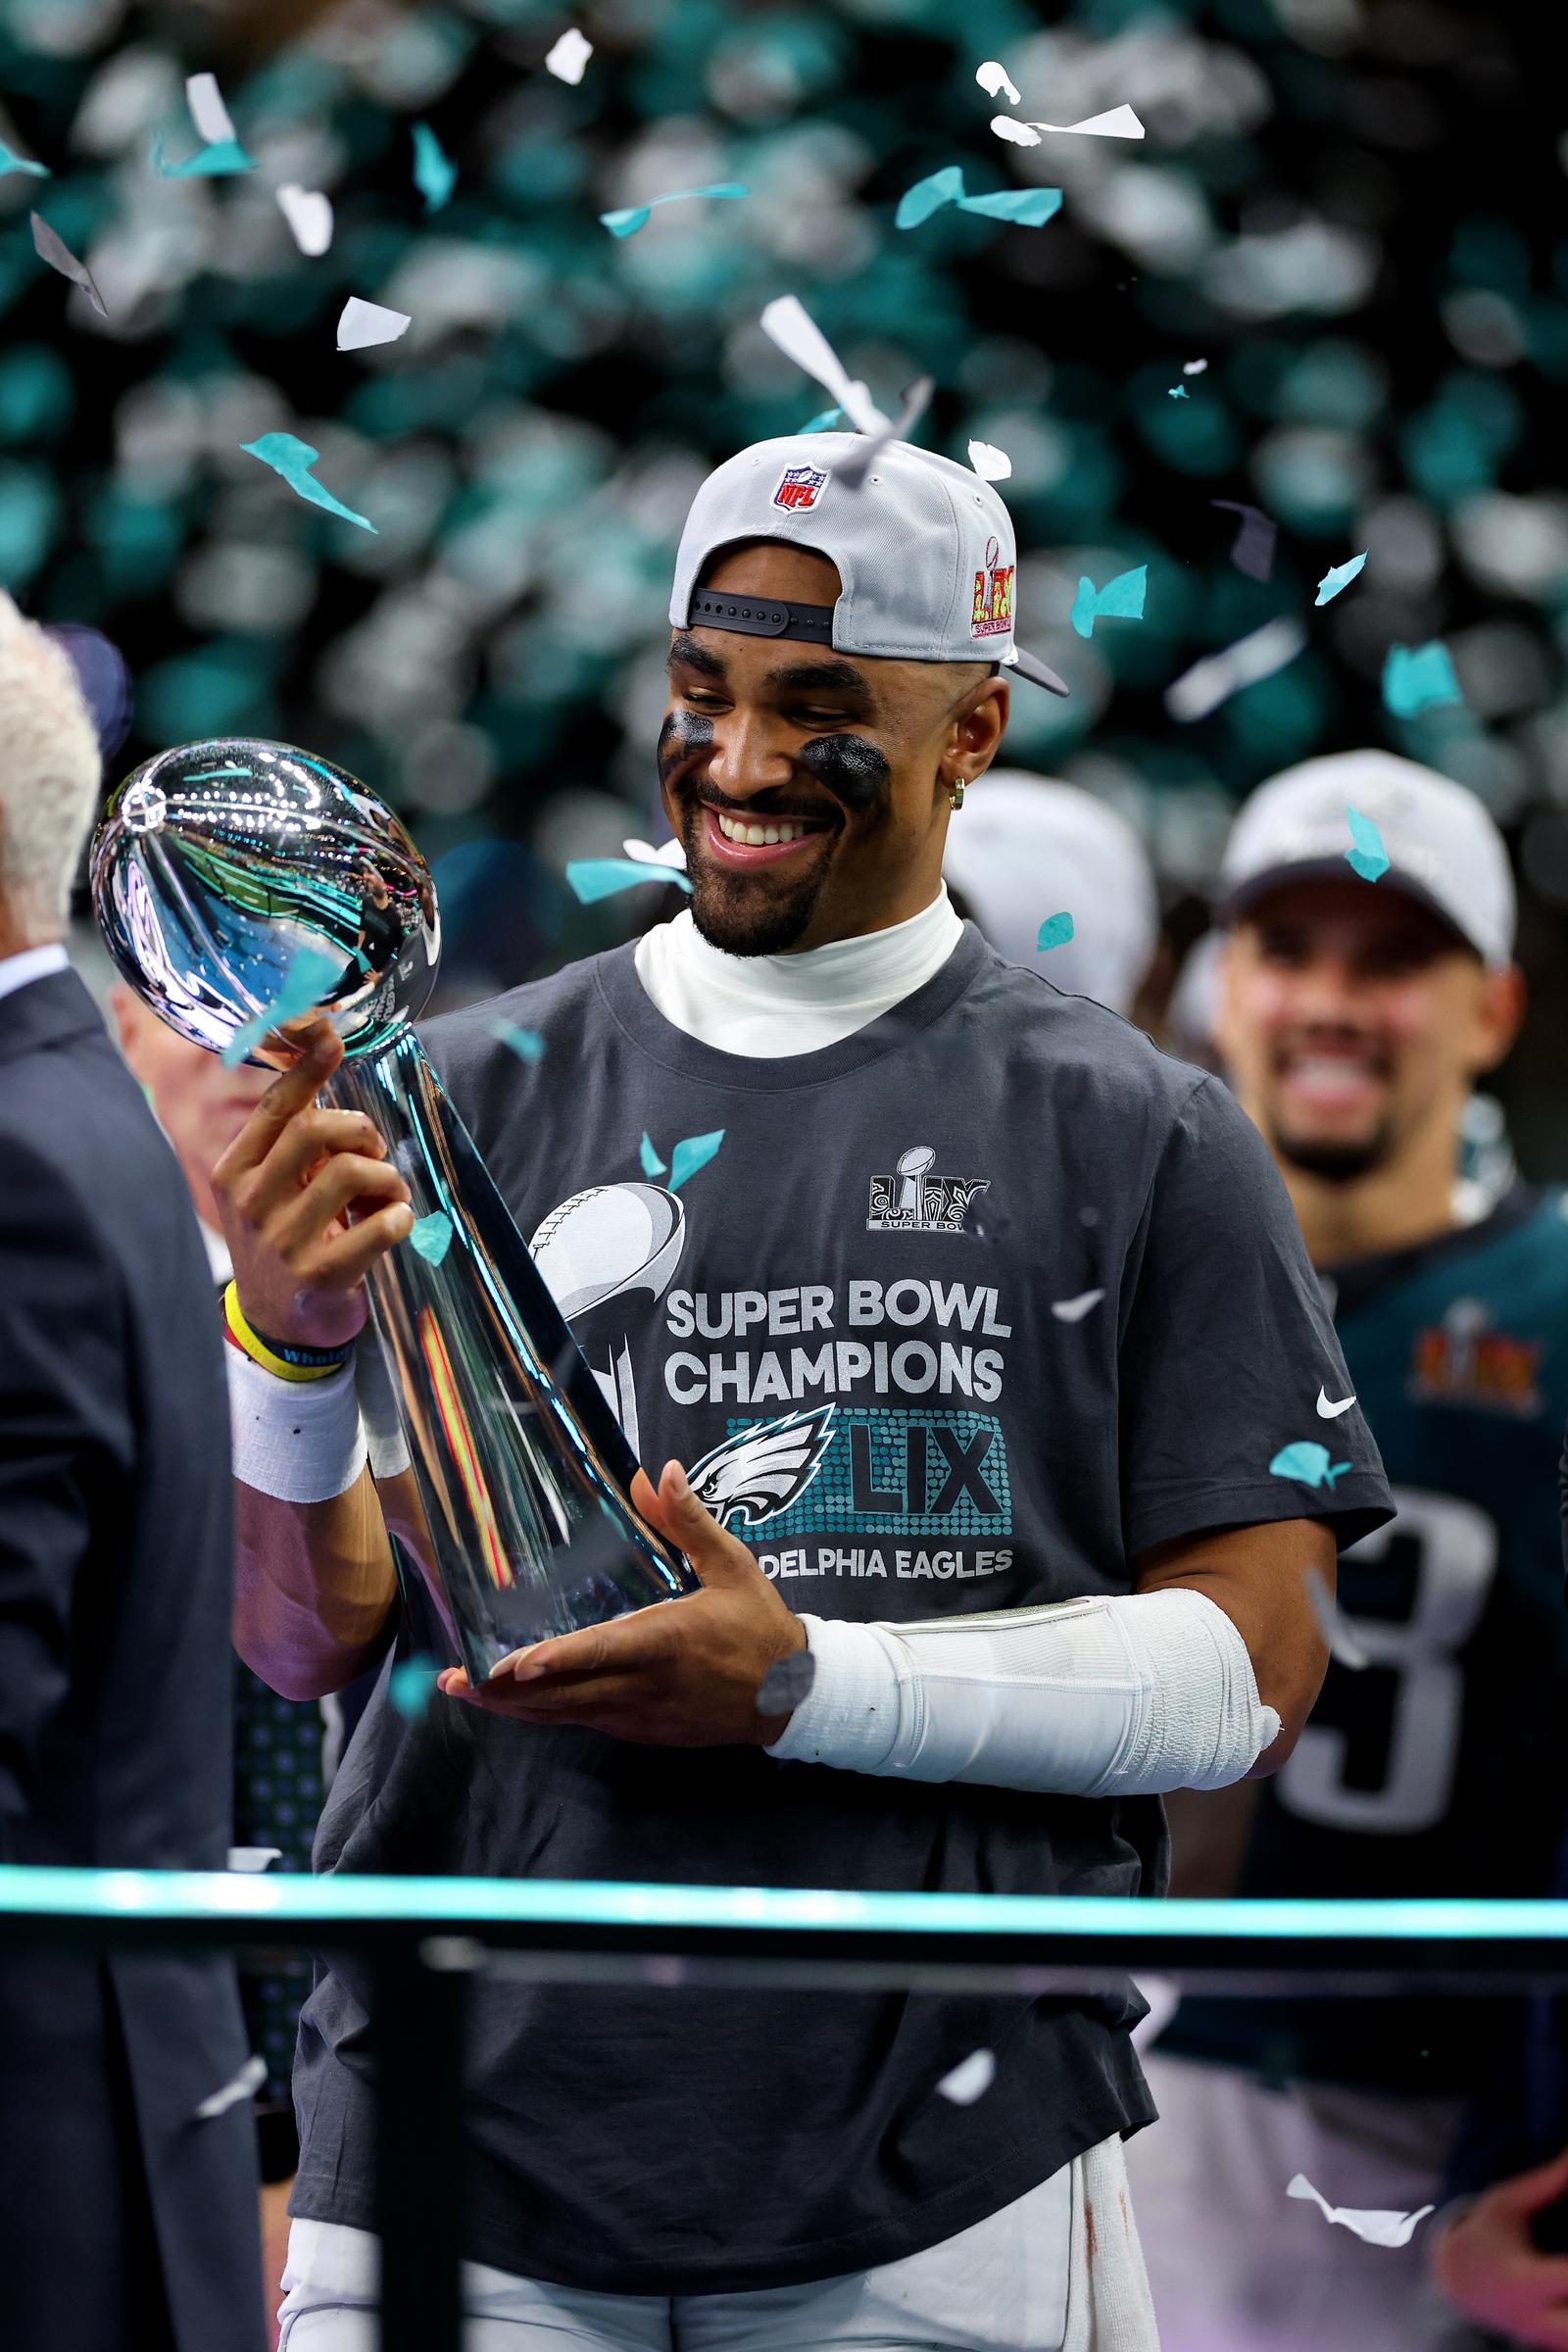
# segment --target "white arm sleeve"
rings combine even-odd
[[[1248,1647],[1229,1616],[1203,1593],[1182,1587],[971,1618],[871,1626],[803,1617],[817,1672],[811,1690],[769,1753],[778,1759],[821,1762],[872,1774],[1094,1796],[1221,1788],[1241,1779],[1280,1734],[1280,1716],[1260,1702]]]

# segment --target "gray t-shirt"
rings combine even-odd
[[[894,1010],[833,1047],[775,1061],[731,1056],[676,1031],[645,996],[627,947],[430,1025],[425,1045],[648,1467],[678,1456],[797,1609],[867,1621],[1004,1609],[1132,1589],[1136,1553],[1194,1531],[1298,1516],[1331,1517],[1348,1543],[1390,1515],[1378,1454],[1357,1410],[1322,1424],[1315,1398],[1350,1387],[1284,1190],[1260,1140],[1224,1090],[1105,1010],[1001,960],[970,924],[947,965]],[[507,2271],[609,2292],[738,2291],[855,2272],[919,2251],[1010,2202],[1085,2148],[1152,2115],[1129,2038],[1138,1998],[495,1985],[479,1990],[473,2023],[466,2254]],[[1097,1800],[900,1782],[775,1760],[755,1747],[667,1749],[497,1719],[442,1699],[406,1727],[377,1699],[341,1769],[318,1840],[318,1868],[1004,1893],[1160,1892],[1165,1836],[1156,1799]],[[335,1963],[306,2011],[296,2082],[304,2148],[293,2210],[363,2227],[373,2223],[371,2078],[363,1984]],[[1281,1448],[1328,1435],[1344,1471],[1318,1486],[1270,1472]],[[942,2077],[979,2047],[996,2054],[994,2085],[967,2107],[937,2094]],[[524,1061],[494,1032],[507,1021],[539,1033],[543,1055]],[[723,1139],[684,1179],[683,1139]],[[645,1132],[670,1174],[644,1173]]]

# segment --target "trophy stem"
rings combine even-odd
[[[689,1564],[633,1510],[627,1497],[636,1458],[495,1185],[411,1028],[378,1054],[345,1061],[322,1092],[326,1100],[371,1117],[408,1186],[415,1218],[444,1217],[451,1239],[425,1253],[407,1241],[378,1259],[367,1278],[372,1326],[384,1351],[429,1536],[430,1558],[419,1561],[456,1652],[474,1683],[520,1645],[700,1589]]]

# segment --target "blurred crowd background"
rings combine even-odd
[[[914,437],[960,460],[972,436],[1005,449],[1020,541],[1019,636],[1071,680],[1071,699],[1017,694],[1008,760],[1084,785],[1134,820],[1157,867],[1165,934],[1156,996],[1199,934],[1231,809],[1263,775],[1312,754],[1382,743],[1471,785],[1505,826],[1520,877],[1532,1016],[1498,1088],[1527,1174],[1560,1174],[1568,1146],[1557,1044],[1568,988],[1568,520],[1559,425],[1568,374],[1568,147],[1552,10],[1434,0],[1089,0],[1051,9],[999,0],[0,0],[0,165],[36,160],[0,177],[0,578],[35,617],[101,631],[127,662],[134,699],[112,777],[165,744],[221,731],[291,738],[347,763],[398,808],[435,867],[447,935],[446,1001],[502,987],[630,933],[662,905],[657,887],[579,906],[565,863],[663,834],[653,780],[670,563],[689,495],[710,466],[749,440],[805,426],[826,399],[760,332],[762,305],[794,292],[889,412],[920,373],[937,387]],[[1173,721],[1161,697],[1182,669],[1282,613],[1307,623],[1306,651],[1196,723]],[[1059,216],[1038,230],[946,210],[901,232],[894,208],[913,180],[956,163],[972,194],[1046,183],[1065,192]],[[152,158],[195,153],[184,79],[214,72],[254,170],[229,177],[163,177]],[[1019,86],[1022,119],[1064,122],[1131,104],[1148,137],[1004,143],[974,69],[994,57]],[[1398,720],[1381,698],[1389,646],[1446,643],[1464,700]],[[240,445],[282,429],[319,450],[318,479],[374,524],[373,534],[308,506]],[[1145,618],[1070,630],[1075,584],[1148,564]],[[397,343],[340,355],[333,327],[351,293],[413,316]],[[330,250],[306,258],[275,202],[282,182],[326,191],[336,211]],[[635,236],[609,235],[601,211],[725,179],[749,198],[663,206]],[[1211,501],[1250,503],[1279,526],[1269,579],[1231,561],[1238,518]],[[427,122],[458,172],[449,202],[429,209],[413,175],[415,122]],[[108,318],[34,253],[32,209],[92,270]],[[594,44],[578,85],[544,70],[551,45],[573,24]],[[1319,577],[1365,549],[1362,576],[1317,611]]]

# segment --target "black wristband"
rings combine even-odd
[[[249,1328],[262,1346],[287,1362],[301,1369],[324,1369],[341,1366],[355,1354],[356,1343],[353,1339],[334,1348],[318,1348],[266,1334],[251,1324]]]

